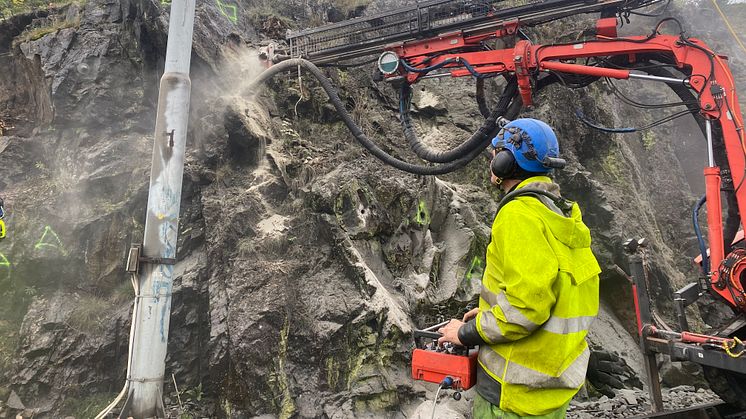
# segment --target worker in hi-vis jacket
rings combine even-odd
[[[476,391],[473,407],[474,418],[517,418],[522,417],[563,418],[570,401],[584,383],[590,353],[585,337],[598,312],[600,268],[590,248],[591,240],[589,229],[583,222],[578,205],[559,196],[559,187],[549,176],[552,168],[564,166],[555,133],[546,123],[533,119],[518,119],[507,124],[493,140],[492,182],[507,194],[500,205],[492,227],[478,307],[465,314],[462,321],[454,319],[438,331],[443,335],[438,341],[470,346],[479,345]]]

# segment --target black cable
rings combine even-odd
[[[378,61],[379,57],[355,63],[327,63],[317,64],[318,67],[327,68],[331,67],[332,68],[343,68],[341,69],[350,68],[354,68],[374,63]]]
[[[602,66],[608,68],[626,69],[631,70],[631,69],[642,70],[650,68],[677,68],[677,65],[672,63],[662,63],[652,64],[641,66],[635,66],[631,67],[622,65],[614,62],[608,58],[600,57],[593,57],[593,58],[602,62],[606,65]]]
[[[460,64],[469,71],[470,74],[476,78],[489,78],[494,77],[499,73],[480,73],[466,60],[462,58],[449,58],[437,64],[422,68],[418,68],[413,66],[403,59],[400,60],[404,69],[409,72],[425,74],[438,69],[445,67],[446,65],[455,63]],[[429,60],[425,60],[424,62],[429,62]]]
[[[591,128],[601,131],[611,133],[630,133],[644,131],[671,121],[691,113],[689,109],[674,113],[644,126],[636,128],[632,127],[618,128],[611,128],[602,126],[592,121],[585,116],[580,109],[576,109],[576,116],[580,121]]]
[[[484,140],[491,140],[496,130],[497,119],[506,114],[509,107],[516,97],[518,92],[516,80],[513,76],[505,87],[495,108],[489,115],[481,127],[467,140],[453,149],[445,151],[435,150],[429,147],[419,139],[414,129],[410,115],[411,88],[403,82],[400,97],[400,111],[401,121],[405,137],[416,155],[424,160],[436,163],[446,163],[462,157],[466,154],[478,148],[483,148]]]
[[[494,77],[498,74],[496,73],[481,73],[476,70],[468,61],[462,58],[459,61],[472,75],[473,76],[478,79],[490,78]]]
[[[692,218],[693,226],[698,243],[700,251],[702,264],[702,270],[706,276],[710,271],[709,262],[709,257],[707,253],[707,247],[704,240],[699,223],[698,214],[700,209],[706,201],[706,195],[703,195],[698,201],[693,208],[692,213]]]
[[[517,31],[517,35],[521,38],[528,41],[533,44],[533,42],[529,35],[521,28],[519,27]]]
[[[696,101],[686,102],[681,101],[679,102],[674,102],[658,104],[647,104],[635,101],[627,96],[607,77],[603,80],[611,90],[613,94],[628,105],[644,109],[654,109],[672,107],[683,106],[687,106],[691,104],[696,104]]]
[[[580,109],[576,109],[575,114],[578,119],[584,124],[589,127],[596,130],[609,133],[632,133],[637,131],[637,129],[632,127],[620,128],[611,128],[602,126],[589,119],[584,115]]]
[[[704,118],[700,112],[701,110],[699,102],[688,87],[681,84],[666,84],[681,100],[690,111],[704,136],[706,136],[706,126]],[[655,76],[672,78],[675,76],[672,72],[665,68],[648,68],[643,70],[647,73]]]
[[[648,13],[636,12],[628,9],[628,13],[639,16],[650,17],[659,17],[663,15],[671,4],[672,0],[668,0],[664,6],[658,11],[652,13]]]
[[[457,59],[451,58],[443,61],[437,64],[430,66],[422,68],[418,68],[411,65],[404,59],[399,59],[403,67],[407,72],[418,73],[422,73],[426,74],[430,72],[441,68],[449,64],[456,63]]]
[[[745,162],[746,160],[746,150],[744,150],[743,131],[744,126],[740,128],[736,120],[736,116],[731,110],[729,102],[725,96],[725,101],[727,112],[732,116],[731,119],[734,125],[739,141],[740,149],[743,155]],[[744,172],[740,181],[738,185],[735,189],[736,195],[740,189],[743,185],[746,178],[746,164],[744,167]]]
[[[385,163],[403,171],[419,175],[437,175],[452,172],[464,166],[481,154],[483,148],[478,148],[464,157],[445,164],[434,166],[417,165],[400,160],[387,153],[370,140],[360,129],[344,106],[335,89],[329,80],[316,65],[304,59],[297,58],[287,60],[274,65],[263,72],[247,86],[247,91],[252,93],[256,91],[259,85],[265,82],[274,76],[282,72],[295,70],[299,67],[303,67],[317,79],[328,96],[330,101],[356,140],[372,154]],[[483,147],[489,145],[490,137],[483,142]]]
[[[659,21],[656,25],[655,30],[654,28],[654,33],[659,33],[658,31],[663,24],[670,21],[674,22],[678,25],[679,29],[679,33],[683,38],[685,32],[682,23],[676,18],[672,17],[668,17]]]
[[[564,86],[568,88],[575,89],[584,88],[598,80],[598,77],[592,76],[585,76],[573,74],[564,73],[552,70],[547,70],[548,73],[557,78],[557,81]]]

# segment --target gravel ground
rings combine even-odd
[[[584,402],[579,394],[571,403],[567,413],[567,419],[632,418],[651,412],[650,399],[647,391],[636,389],[624,389],[618,390],[614,399],[606,396]],[[683,385],[678,387],[662,389],[665,410],[670,411],[704,404],[721,402],[720,398],[710,390],[687,385]],[[436,410],[435,418],[444,419],[471,419],[471,405],[474,395],[474,389],[462,392],[462,398],[459,402],[453,399],[453,391],[449,390],[440,393]],[[413,419],[430,419],[432,413],[434,390],[428,387],[427,394],[427,400],[422,402],[410,411],[406,411],[404,416]]]
[[[650,411],[650,395],[645,391],[634,389],[624,389],[618,391],[617,396],[611,399],[604,395],[600,399],[588,401],[573,400],[568,410],[567,419],[614,418],[621,418],[637,416]],[[719,397],[711,391],[702,388],[696,389],[692,386],[683,385],[669,389],[663,389],[662,393],[664,404],[664,409],[668,411],[709,403],[721,402]]]

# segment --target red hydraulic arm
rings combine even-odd
[[[596,27],[596,39],[557,45],[535,45],[526,40],[518,40],[513,48],[473,51],[488,38],[500,37],[515,33],[515,25],[503,26],[491,35],[482,35],[469,38],[458,32],[437,37],[393,46],[387,49],[396,53],[403,64],[397,73],[388,77],[402,77],[410,84],[424,77],[432,70],[447,71],[452,77],[511,74],[516,76],[523,105],[532,105],[532,82],[541,71],[619,79],[637,78],[683,84],[693,90],[698,98],[701,115],[707,120],[708,129],[713,122],[720,125],[736,196],[742,225],[746,225],[746,188],[740,187],[744,181],[746,148],[744,138],[742,117],[735,90],[734,79],[724,57],[716,54],[702,41],[673,35],[638,36],[619,38],[609,19],[601,19]],[[709,167],[705,168],[707,203],[708,238],[710,249],[711,271],[709,275],[713,290],[733,306],[746,311],[740,274],[746,271],[746,252],[736,257],[729,255],[729,263],[721,264],[727,257],[724,253],[722,211],[720,196],[721,183],[720,170],[710,157]],[[663,54],[689,77],[682,80],[653,77],[627,69],[603,67],[603,63],[613,56],[624,56],[631,63],[642,59],[641,54]],[[712,142],[710,138],[708,145],[712,157]],[[722,267],[731,264],[730,271]]]

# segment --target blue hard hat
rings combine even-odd
[[[496,137],[492,141],[492,146],[497,149],[509,150],[513,155],[519,167],[528,172],[547,173],[552,169],[543,163],[546,157],[559,158],[559,147],[557,138],[551,127],[540,120],[529,118],[520,118],[512,121],[503,127]]]

